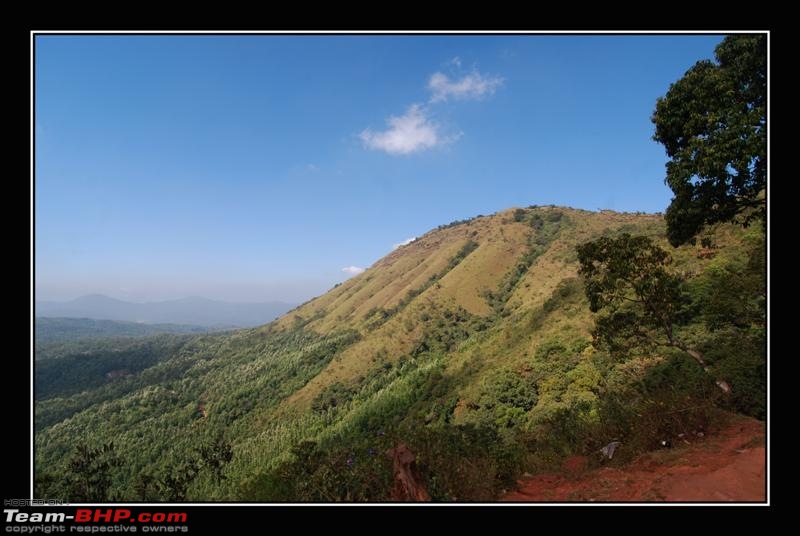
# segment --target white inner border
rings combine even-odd
[[[34,309],[34,145],[35,137],[34,114],[35,96],[33,91],[35,78],[34,65],[34,42],[36,34],[60,34],[64,35],[97,34],[139,34],[160,35],[164,34],[207,35],[229,34],[236,35],[287,35],[306,34],[345,35],[350,34],[377,35],[403,34],[408,36],[431,34],[461,35],[466,34],[507,35],[601,35],[607,34],[623,35],[673,35],[677,34],[694,35],[708,34],[719,35],[754,33],[766,33],[767,39],[767,222],[769,222],[770,130],[770,30],[731,31],[709,30],[677,31],[661,30],[655,31],[612,30],[576,32],[564,31],[496,31],[482,30],[414,31],[410,30],[366,31],[287,30],[275,31],[210,31],[181,30],[169,31],[139,31],[135,30],[113,31],[92,30],[88,31],[32,30],[30,34],[30,197],[30,260],[31,264],[30,289],[31,324],[30,331],[30,499],[34,498]],[[201,506],[222,507],[281,505],[378,506],[390,504],[400,506],[434,506],[438,505],[461,506],[486,505],[519,506],[655,506],[691,505],[704,506],[770,506],[770,397],[770,348],[769,307],[767,307],[767,410],[766,427],[767,435],[766,456],[766,503],[694,503],[587,503],[583,502],[565,503],[505,503],[501,502],[481,503],[74,503],[75,506],[100,505],[109,506]],[[767,224],[767,301],[769,305],[770,276],[769,271],[770,247],[769,228]]]

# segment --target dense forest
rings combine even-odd
[[[179,324],[151,324],[106,320],[97,320],[85,318],[65,318],[37,317],[34,324],[35,334],[35,340],[37,347],[50,343],[86,339],[117,337],[133,337],[166,333],[187,334],[195,334],[206,333],[210,331],[207,327]]]

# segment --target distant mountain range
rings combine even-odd
[[[157,324],[165,323],[176,324],[186,324],[208,327],[251,327],[268,323],[293,308],[294,304],[280,302],[240,303],[217,301],[199,297],[191,297],[168,301],[140,303],[128,302],[97,294],[80,297],[69,302],[37,301],[35,305],[35,316],[40,317],[85,318],[101,320],[111,320]]]

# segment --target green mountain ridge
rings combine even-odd
[[[91,339],[115,337],[133,337],[169,333],[199,334],[208,332],[209,328],[196,325],[166,323],[162,324],[154,324],[109,320],[99,320],[84,318],[35,317],[35,341],[37,346],[52,343],[85,339]]]
[[[549,206],[511,209],[442,226],[393,251],[359,275],[264,326],[222,334],[200,335],[174,340],[162,335],[157,359],[124,375],[103,369],[103,355],[73,356],[77,368],[85,358],[97,366],[96,386],[77,392],[56,386],[36,402],[36,463],[42,492],[59,490],[58,478],[46,479],[63,466],[76,444],[91,436],[94,445],[112,441],[123,463],[113,475],[113,497],[131,500],[388,500],[391,486],[391,463],[382,453],[399,442],[410,444],[431,495],[437,500],[490,500],[522,470],[537,470],[573,452],[590,450],[622,433],[633,449],[636,431],[625,405],[646,413],[654,396],[670,396],[669,404],[694,404],[699,393],[713,393],[713,383],[691,359],[672,350],[656,351],[621,361],[592,346],[592,318],[578,273],[577,245],[600,236],[627,233],[648,235],[667,248],[662,215],[588,211]],[[715,271],[736,270],[760,242],[760,229],[720,225],[705,234],[705,245],[670,248],[675,268],[687,274],[699,290]],[[199,444],[229,444],[233,453],[223,472],[185,468]],[[728,376],[736,393],[749,392],[729,374],[747,376],[764,361],[759,355],[725,368],[725,357],[710,353],[709,361]],[[185,487],[142,484],[142,475],[177,477],[191,472]],[[684,328],[701,345],[716,340],[697,323]],[[627,404],[609,405],[619,397]]]

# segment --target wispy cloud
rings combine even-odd
[[[393,248],[392,249],[394,250],[400,247],[408,244],[416,240],[416,237],[411,237],[399,243],[393,244]]]
[[[400,116],[390,116],[387,120],[388,128],[383,131],[376,132],[369,129],[362,131],[359,136],[366,146],[374,150],[381,150],[393,155],[405,155],[425,150],[454,141],[461,135],[449,136],[443,136],[440,131],[440,126],[427,117],[424,109],[419,104],[413,104],[407,109],[406,113]]]
[[[352,276],[358,275],[359,274],[365,271],[365,269],[360,267],[354,266],[350,266],[342,268],[342,271]]]
[[[432,94],[430,101],[435,102],[445,101],[451,98],[458,100],[473,100],[492,95],[503,83],[503,78],[498,76],[484,76],[476,69],[460,79],[451,80],[446,74],[439,72],[434,73],[429,79],[428,88]]]
[[[483,75],[474,67],[470,73],[460,78],[456,74],[453,79],[441,72],[437,72],[430,76],[427,87],[431,94],[427,105],[413,104],[409,106],[404,114],[399,116],[390,116],[386,121],[388,126],[385,130],[377,131],[367,128],[358,135],[365,147],[374,150],[380,150],[392,155],[407,155],[423,151],[454,142],[462,136],[462,132],[447,135],[443,134],[439,124],[430,119],[429,114],[431,108],[437,103],[449,100],[478,100],[493,94],[504,82],[503,77]],[[455,67],[452,71],[461,73],[462,59],[456,55],[446,64]]]

